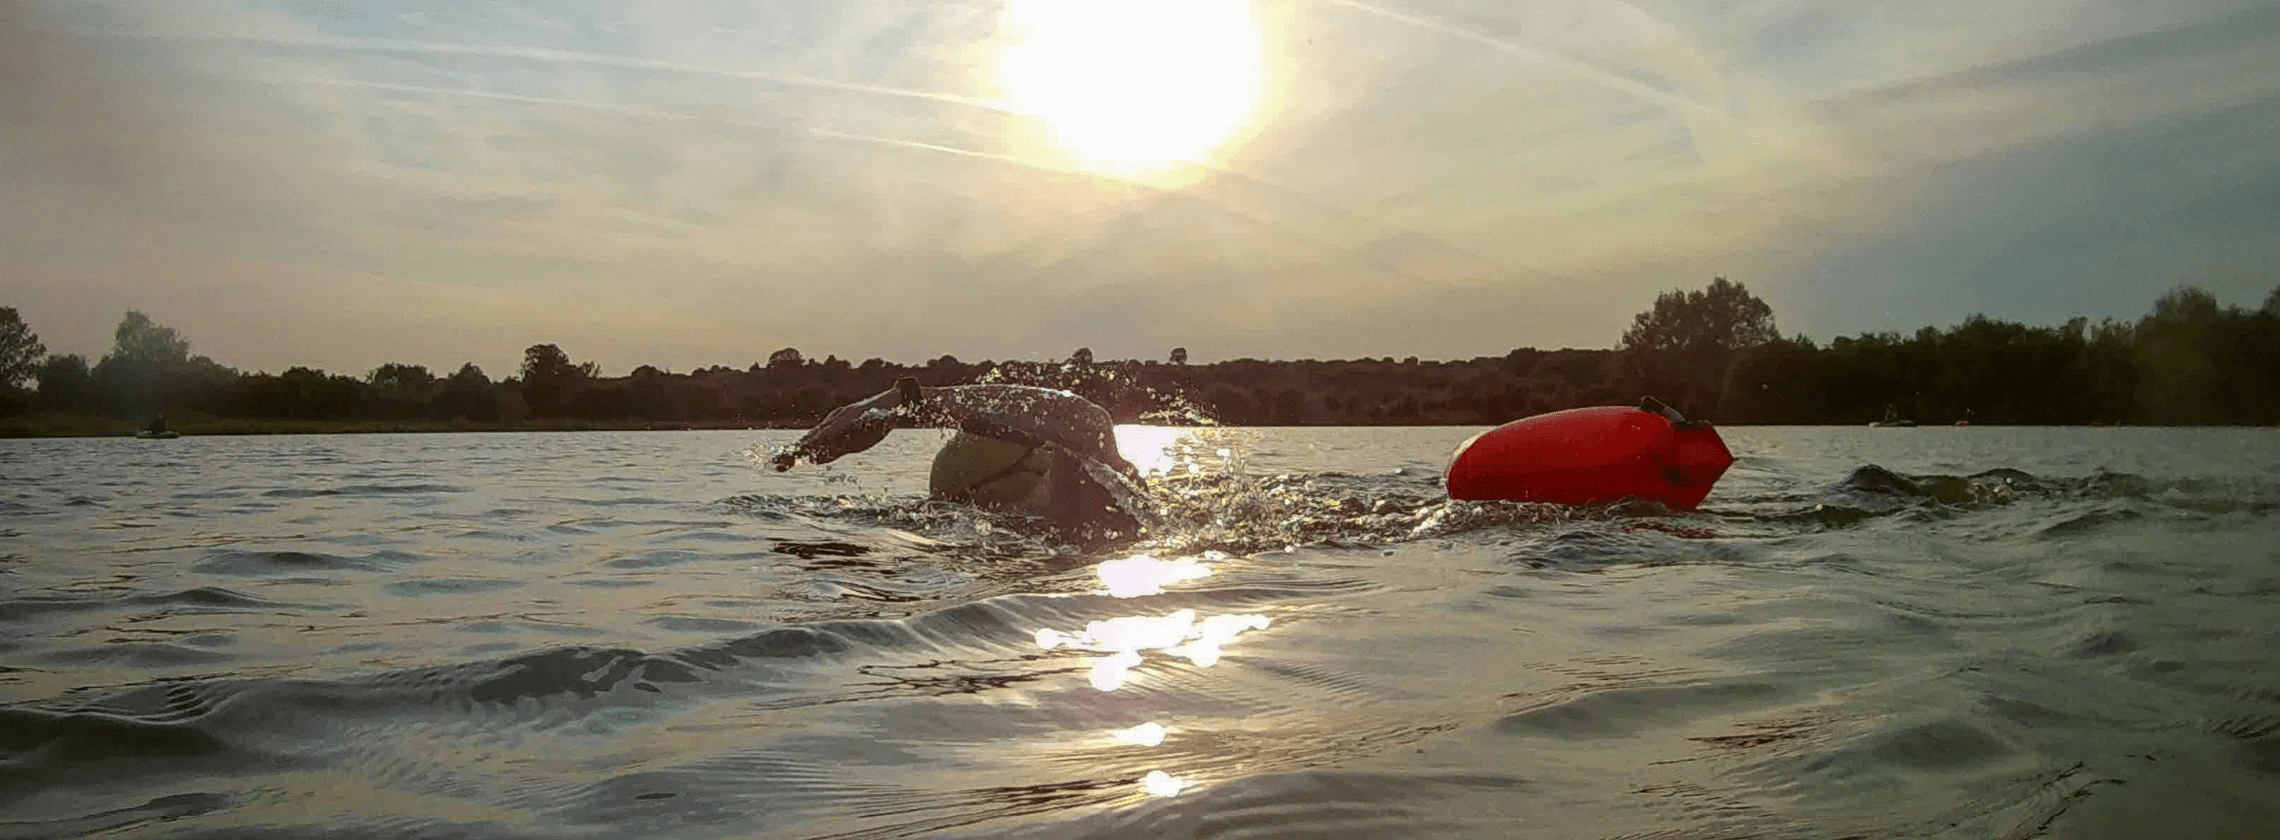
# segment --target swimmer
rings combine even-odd
[[[923,387],[907,376],[879,395],[834,409],[792,447],[771,459],[776,471],[786,471],[803,458],[820,465],[876,445],[894,428],[955,428],[959,431],[935,457],[930,478],[931,495],[981,507],[1019,511],[1044,518],[1062,528],[1105,536],[1134,536],[1140,524],[1131,502],[1144,498],[1139,471],[1116,451],[1111,418],[1105,409],[1070,392],[1032,386],[998,385]]]

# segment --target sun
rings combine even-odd
[[[1006,0],[1005,21],[1010,41],[998,54],[996,81],[1008,108],[1039,121],[1054,145],[1078,168],[1133,180],[1168,181],[1211,161],[1251,126],[1265,97],[1264,36],[1252,0]]]

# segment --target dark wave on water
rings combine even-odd
[[[1634,503],[1587,508],[1450,501],[1439,493],[1436,460],[1468,431],[1265,430],[1151,482],[1161,528],[1130,545],[1069,546],[1027,519],[922,499],[909,479],[932,442],[920,437],[854,471],[775,480],[738,455],[751,441],[721,434],[233,441],[193,464],[124,463],[89,444],[10,450],[0,523],[12,540],[0,570],[0,837],[1215,837],[1841,838],[2254,837],[2280,812],[2280,671],[2270,653],[2280,621],[2280,485],[2269,449],[2234,461],[2167,462],[2160,446],[2103,465],[2036,438],[1850,439],[1811,430],[1731,430],[1742,459],[1701,512]]]

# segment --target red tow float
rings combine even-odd
[[[1696,509],[1734,459],[1710,423],[1689,420],[1651,396],[1638,406],[1589,407],[1549,413],[1517,420],[1472,437],[1457,448],[1445,476],[1448,493],[1454,499],[1527,501],[1577,505],[1611,502],[1627,498],[1652,499],[1678,511]]]

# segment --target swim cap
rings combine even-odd
[[[937,497],[964,500],[977,504],[1010,505],[1024,500],[1033,490],[1051,464],[1051,455],[1040,448],[960,431],[954,435],[934,457],[930,475],[930,492]]]

